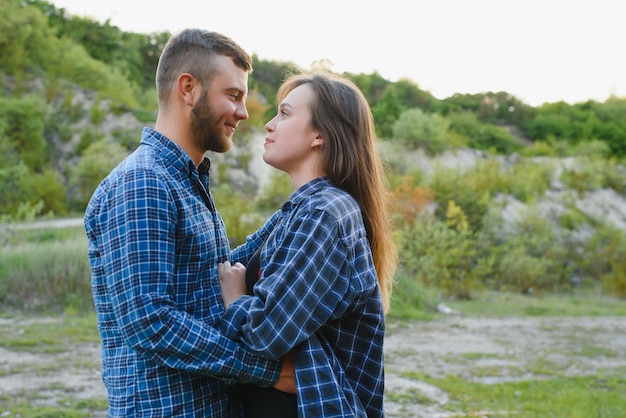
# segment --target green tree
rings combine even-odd
[[[0,168],[0,214],[12,216],[16,214],[22,204],[29,203],[33,203],[35,196],[32,187],[32,183],[31,179],[32,173],[26,165],[20,161],[17,165],[9,166],[4,168]]]
[[[10,139],[6,134],[6,129],[8,124],[5,118],[0,117],[0,154],[2,157],[0,160],[0,169],[10,167],[16,165],[20,162],[19,155],[16,150],[14,145]]]
[[[264,117],[268,120],[273,116],[276,110],[276,94],[279,87],[288,74],[298,68],[295,64],[288,62],[260,60],[256,54],[253,54],[253,67],[254,69],[249,78],[249,88],[257,93],[259,101],[265,99],[265,103],[260,103],[268,106]]]
[[[53,214],[57,216],[67,214],[66,193],[66,187],[63,183],[63,179],[59,173],[52,169],[48,168],[41,173],[32,176],[32,188],[35,200],[43,203],[41,210],[41,214]]]
[[[24,85],[28,71],[34,71],[38,68],[46,68],[46,63],[55,51],[50,46],[50,40],[54,40],[54,32],[47,27],[46,18],[43,13],[19,0],[1,0],[0,5],[0,53],[0,70],[4,70],[8,74],[14,77],[16,84],[16,91],[20,92]]]
[[[45,124],[45,104],[42,98],[32,95],[19,98],[12,98],[0,97],[0,118],[5,126],[5,135],[26,165],[33,170],[39,170],[46,160],[46,142],[43,135]]]
[[[419,85],[408,79],[401,79],[389,86],[389,87],[394,93],[396,97],[405,109],[415,108],[419,108],[427,112],[432,111],[437,100],[428,92],[420,89]]]
[[[70,178],[70,192],[73,209],[84,210],[90,198],[97,186],[111,170],[125,158],[127,154],[126,150],[118,143],[102,140],[98,140],[87,147],[80,161],[71,173]]]
[[[356,74],[345,72],[343,75],[354,81],[356,85],[360,88],[363,93],[368,100],[371,106],[375,107],[387,91],[388,86],[392,84],[390,81],[385,79],[377,72],[370,74],[363,74],[365,73]]]
[[[385,92],[383,96],[372,108],[372,112],[376,125],[377,135],[382,138],[388,138],[393,136],[393,126],[400,116],[403,110],[403,106],[397,98],[392,90],[388,89]]]
[[[475,232],[481,230],[483,219],[488,210],[491,199],[491,188],[487,183],[493,179],[487,178],[478,171],[472,171],[464,172],[457,169],[440,168],[435,171],[429,185],[434,192],[436,204],[435,215],[439,221],[445,221],[447,218],[447,210],[450,200],[454,201],[456,205],[460,207],[465,215],[468,222],[470,231]]]
[[[602,104],[596,103],[592,103],[592,109],[597,116],[599,121],[595,135],[596,138],[607,143],[612,153],[621,157],[626,156],[626,98],[611,97]]]
[[[410,147],[414,148],[423,147],[433,154],[438,153],[450,147],[448,131],[449,123],[445,118],[438,114],[428,114],[418,108],[415,108],[404,111],[393,125],[393,139],[402,141]]]
[[[450,130],[462,135],[468,139],[468,146],[475,149],[486,150],[494,150],[501,154],[508,154],[520,150],[522,147],[505,128],[490,124],[481,122],[474,113],[467,111],[463,111],[449,114],[448,117],[450,121]]]

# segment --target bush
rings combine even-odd
[[[516,141],[510,133],[504,128],[491,124],[481,122],[474,113],[465,111],[450,114],[448,117],[451,121],[450,126],[450,130],[468,138],[468,146],[472,148],[486,151],[493,150],[500,154],[509,154],[522,149],[522,145]]]
[[[395,285],[393,292],[389,314],[390,317],[405,319],[430,319],[433,315],[439,300],[438,290],[424,286],[416,277],[410,276],[400,269],[397,275]]]
[[[270,212],[277,210],[287,201],[294,190],[289,176],[284,172],[277,170],[272,170],[271,172],[270,179],[263,187],[257,201],[259,209],[263,211]]]
[[[35,199],[35,194],[33,188],[33,181],[31,181],[32,174],[28,167],[21,161],[16,165],[4,168],[0,168],[0,214],[11,215],[15,215],[21,204],[28,203],[34,203]]]
[[[530,210],[514,223],[510,231],[503,231],[500,222],[488,222],[482,232],[479,254],[490,254],[494,255],[493,276],[494,280],[490,287],[497,290],[514,291],[528,293],[543,291],[556,291],[569,288],[569,282],[574,266],[572,261],[576,254],[571,253],[565,244],[567,241],[557,236],[552,224],[534,211]]]
[[[435,200],[437,204],[435,211],[436,218],[445,222],[447,209],[449,200],[453,200],[455,204],[461,207],[467,218],[471,230],[476,231],[480,230],[483,218],[488,210],[490,199],[490,192],[494,186],[489,183],[498,181],[499,176],[482,176],[479,171],[473,171],[464,173],[458,170],[444,169],[440,169],[435,173],[433,178],[430,182],[430,188],[435,192]]]
[[[420,108],[415,108],[404,111],[393,125],[392,130],[392,139],[401,141],[414,149],[424,147],[430,154],[436,154],[441,152],[450,147],[448,131],[449,122],[442,116],[438,114],[426,114]]]
[[[104,140],[98,140],[87,147],[80,162],[71,173],[70,180],[70,190],[72,205],[74,209],[81,211],[85,209],[88,202],[99,183],[104,179],[109,172],[127,156],[127,152],[122,146],[117,143],[111,142]]]
[[[46,142],[44,136],[45,118],[46,106],[43,100],[39,97],[31,95],[19,98],[10,98],[0,97],[0,120],[2,124],[4,134],[17,152],[20,158],[26,165],[32,169],[38,169],[46,161]]]
[[[266,218],[258,211],[250,198],[244,197],[238,193],[227,183],[221,183],[216,187],[212,187],[211,189],[217,208],[221,215],[224,221],[231,246],[234,247],[245,242],[246,236],[255,231],[266,221]]]
[[[608,293],[622,298],[626,298],[626,238],[623,231],[619,230],[612,226],[607,224],[603,224],[598,226],[594,235],[584,243],[583,250],[577,264],[581,274],[585,279],[601,282]]]
[[[458,299],[470,299],[474,291],[480,290],[483,279],[477,275],[483,271],[474,269],[476,255],[472,235],[466,230],[458,230],[448,227],[444,222],[422,218],[412,226],[405,225],[399,235],[399,250],[402,261],[402,274],[408,277],[413,277],[425,286],[432,288],[442,289],[446,296]]]

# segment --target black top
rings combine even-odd
[[[243,400],[244,408],[244,414],[246,418],[293,418],[297,417],[297,396],[281,392],[271,387],[260,387],[250,384],[242,384],[240,388]],[[264,245],[261,245],[255,252],[249,261],[246,272],[246,280],[247,294],[252,296],[254,284],[259,280],[261,275],[260,266],[260,252]]]

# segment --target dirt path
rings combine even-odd
[[[626,367],[626,317],[587,318],[504,318],[494,319],[458,317],[450,317],[432,322],[414,322],[405,326],[391,325],[386,342],[386,392],[388,398],[401,399],[411,399],[410,390],[417,391],[433,402],[429,405],[401,401],[387,402],[386,407],[388,417],[426,417],[430,418],[452,416],[442,408],[448,401],[447,394],[437,388],[406,376],[412,373],[419,373],[437,377],[456,375],[468,381],[491,384],[502,382],[541,379],[546,377],[533,374],[539,361],[564,376],[589,375],[616,367]]]
[[[425,417],[432,418],[453,416],[443,408],[448,401],[447,394],[411,376],[411,372],[438,377],[454,374],[471,381],[490,383],[543,378],[531,372],[538,360],[549,364],[565,376],[592,374],[599,370],[626,366],[626,318],[619,317],[597,318],[517,318],[483,319],[452,316],[430,322],[390,323],[385,347],[386,359],[386,409],[388,417]],[[41,354],[37,355],[0,348],[0,416],[11,416],[1,400],[16,396],[32,396],[33,404],[57,405],[58,399],[106,397],[99,373],[99,347],[94,344],[84,344],[66,352]],[[0,319],[0,327],[21,327],[20,320]],[[416,392],[428,402],[414,402]]]

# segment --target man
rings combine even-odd
[[[159,107],[155,128],[144,128],[140,146],[105,178],[93,194],[84,217],[92,274],[92,287],[102,345],[103,380],[108,392],[109,416],[151,416],[238,417],[242,414],[239,399],[230,383],[243,382],[272,387],[279,378],[282,362],[259,357],[225,337],[212,327],[223,312],[217,265],[231,258],[225,227],[209,192],[209,162],[206,151],[225,152],[232,146],[232,137],[240,121],[249,117],[245,105],[248,75],[252,68],[251,57],[229,38],[217,33],[191,29],[173,36],[165,47],[158,65],[156,79]],[[236,252],[244,264],[270,232],[279,216],[279,211]],[[293,364],[285,362],[284,375],[293,375]],[[294,381],[282,376],[279,384]]]

